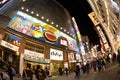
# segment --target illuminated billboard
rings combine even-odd
[[[75,49],[77,45],[76,40],[72,38],[68,35],[60,31],[54,27],[40,20],[20,11],[19,10],[10,21],[7,27],[11,28],[12,29],[27,35],[30,36],[31,36],[40,40],[40,41],[49,43],[55,45],[53,46],[57,46],[60,44],[58,44],[59,39],[58,41],[58,38],[62,36],[66,38],[68,40],[63,39],[59,40],[62,42],[59,42],[60,43],[63,45],[68,46],[69,49],[71,50],[75,50]],[[66,42],[67,41],[69,42]]]

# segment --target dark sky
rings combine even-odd
[[[87,35],[89,37],[90,43],[96,44],[100,42],[98,42],[99,39],[97,34],[94,28],[94,26],[89,17],[88,18],[88,13],[92,12],[92,10],[89,4],[88,2],[87,4],[87,0],[55,0],[57,1],[65,8],[67,9],[72,17],[75,17],[76,21],[80,31],[81,35],[86,36]]]

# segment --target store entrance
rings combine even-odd
[[[16,52],[10,49],[3,47],[1,48],[3,48],[2,50],[3,56],[2,57],[4,64],[4,66],[7,70],[7,66],[10,64],[12,64],[12,65],[15,69],[17,74],[18,72],[19,74],[19,57],[20,56],[16,55]]]

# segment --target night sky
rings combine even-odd
[[[94,45],[99,43],[98,39],[99,40],[97,33],[94,28],[94,26],[92,22],[88,16],[88,13],[92,12],[92,10],[89,4],[88,2],[87,4],[87,0],[55,0],[57,1],[65,8],[66,8],[72,17],[75,17],[75,19],[79,28],[81,35],[86,36],[88,36],[90,41],[90,43],[92,43]]]

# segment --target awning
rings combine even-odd
[[[25,61],[36,63],[43,64],[50,64],[50,62],[44,61],[39,61],[27,58],[24,58]]]

